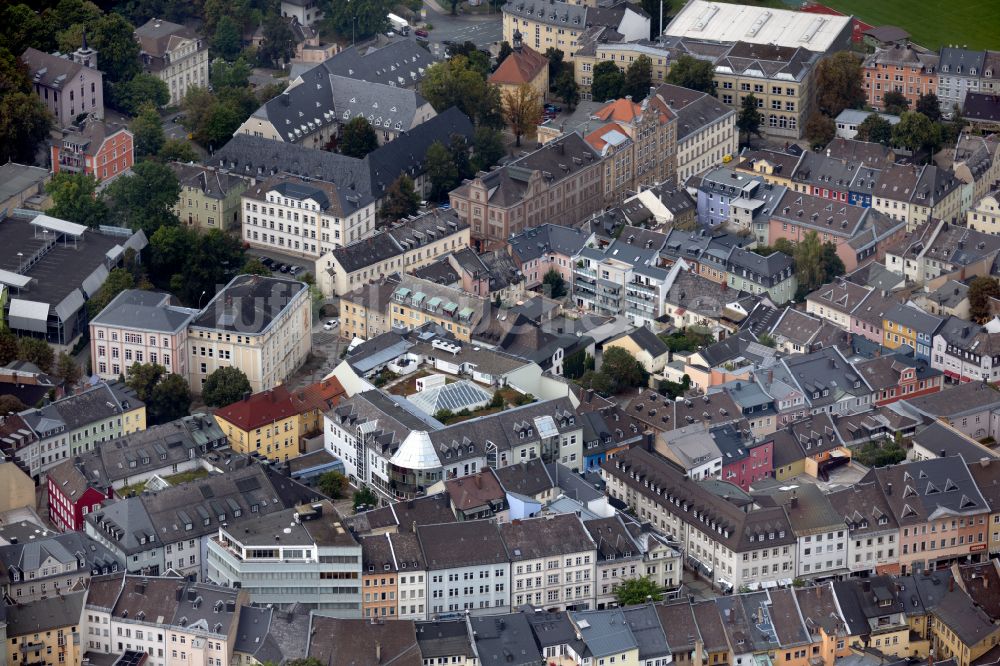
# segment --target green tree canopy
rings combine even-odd
[[[324,25],[330,28],[347,40],[354,38],[359,42],[383,30],[387,24],[387,14],[391,12],[396,0],[353,0],[349,3],[342,0],[321,0],[320,5],[324,13]]]
[[[0,395],[0,415],[7,415],[13,413],[18,413],[24,411],[28,407],[15,396],[11,394],[6,394],[4,395]]]
[[[26,337],[20,337],[18,340],[18,353],[17,358],[34,364],[44,372],[48,373],[52,371],[54,359],[54,352],[52,348],[45,339]]]
[[[143,107],[150,104],[156,107],[163,107],[169,102],[170,98],[169,90],[165,82],[155,76],[144,73],[140,73],[116,87],[115,102],[119,109],[130,115],[137,115]]]
[[[619,606],[623,607],[633,605],[643,604],[649,601],[660,601],[662,597],[662,593],[653,580],[647,577],[625,579],[615,587],[615,593]]]
[[[688,55],[682,55],[672,65],[667,76],[667,82],[676,85],[714,95],[716,91],[716,83],[714,79],[714,68],[711,62],[698,59]]]
[[[933,93],[927,93],[918,97],[914,110],[928,117],[933,122],[938,122],[942,117],[940,106],[940,102],[937,96]]]
[[[133,174],[116,178],[105,190],[104,197],[110,204],[110,219],[117,224],[136,230],[142,229],[149,238],[162,226],[178,225],[178,219],[173,209],[179,200],[180,188],[176,174],[167,166],[156,162],[146,160],[133,165]]]
[[[350,157],[363,158],[378,147],[377,136],[374,129],[367,119],[360,115],[348,121],[343,127],[339,142],[340,152]]]
[[[510,43],[504,39],[501,43],[497,57],[497,66],[499,66],[507,57],[513,53],[513,50]]]
[[[625,75],[612,61],[603,61],[594,66],[591,88],[592,99],[602,102],[620,98],[625,88]]]
[[[241,271],[242,274],[258,275],[263,276],[271,276],[274,272],[261,262],[261,260],[255,257],[252,257],[247,260]]]
[[[240,27],[230,15],[226,14],[221,17],[216,25],[212,41],[212,46],[216,54],[228,61],[235,59],[239,55],[241,48],[241,40]]]
[[[814,83],[818,108],[821,113],[832,119],[845,109],[861,108],[865,102],[865,95],[863,85],[863,75],[860,58],[848,51],[840,51],[821,60],[817,66]]]
[[[436,111],[441,112],[454,105],[471,118],[479,118],[480,106],[486,102],[488,88],[485,76],[479,71],[471,66],[469,59],[461,54],[447,60],[435,63],[428,67],[426,76],[421,84],[421,94],[429,101]]]
[[[580,98],[580,93],[572,70],[564,70],[559,75],[555,81],[554,88],[555,93],[567,106],[571,112],[578,105]]]
[[[626,388],[641,386],[646,386],[648,379],[648,373],[637,359],[621,347],[610,347],[604,351],[602,364],[600,372],[608,376],[612,381],[616,392]]]
[[[817,150],[826,146],[836,136],[836,126],[834,120],[830,117],[814,111],[807,121],[805,129],[805,136],[809,140],[811,148]]]
[[[88,314],[92,320],[122,291],[133,288],[135,283],[133,274],[125,268],[115,268],[109,274],[104,283],[87,303]]]
[[[907,111],[901,114],[899,123],[893,126],[893,144],[904,147],[914,152],[926,150],[932,154],[941,143],[941,127],[933,122],[926,116],[920,113]]]
[[[473,172],[485,171],[499,162],[502,157],[507,153],[503,141],[503,135],[495,128],[484,126],[480,126],[475,129],[472,142],[473,152],[471,163]]]
[[[322,474],[317,480],[316,485],[323,494],[332,499],[342,499],[348,487],[348,479],[341,473],[336,471],[332,471]]]
[[[887,114],[900,115],[909,109],[909,101],[902,92],[892,90],[885,92],[883,99],[883,106]]]
[[[628,65],[628,67],[625,72],[625,78],[623,90],[625,95],[631,95],[633,102],[638,103],[645,99],[648,95],[652,84],[652,63],[649,57],[645,55],[641,55]]]
[[[544,54],[548,61],[548,75],[550,86],[560,75],[564,70],[563,66],[564,62],[564,52],[560,49],[553,47],[548,47]]]
[[[48,134],[53,119],[44,104],[33,91],[26,66],[0,45],[0,164],[11,160],[29,164],[34,163],[35,153]]]
[[[153,104],[145,104],[130,125],[130,129],[133,134],[134,150],[137,157],[146,157],[159,154],[165,142],[165,138],[160,117]]]
[[[55,365],[54,374],[65,382],[69,386],[75,385],[80,379],[83,372],[74,357],[65,351],[59,353]]]
[[[142,364],[136,363],[128,368],[128,375],[126,379],[126,385],[133,390],[141,401],[148,403],[152,397],[152,392],[155,386],[166,373],[166,369],[161,365],[149,363]]]
[[[210,76],[213,87],[217,90],[224,88],[245,88],[249,83],[249,78],[252,73],[252,66],[242,56],[233,62],[216,62],[212,64]]]
[[[190,143],[183,139],[178,139],[172,138],[166,140],[162,146],[158,154],[158,158],[162,161],[166,162],[170,161],[187,162],[191,162],[198,161],[199,157]]]
[[[969,284],[968,296],[970,304],[970,317],[976,322],[984,322],[990,317],[990,298],[1000,298],[1000,283],[994,278],[990,276],[980,276],[973,279]]]
[[[378,499],[375,493],[367,486],[363,486],[353,494],[353,507],[356,512],[361,506],[375,507],[378,503]]]
[[[436,141],[428,148],[425,161],[427,174],[431,187],[430,195],[433,200],[440,201],[445,199],[449,191],[459,183],[459,173],[448,148],[441,141]]]
[[[153,389],[150,403],[147,404],[147,412],[149,420],[152,424],[163,424],[177,419],[189,414],[192,399],[187,381],[178,374],[171,373],[167,375],[157,383]]]
[[[543,276],[543,289],[547,292],[547,296],[554,299],[558,299],[562,298],[568,293],[566,283],[560,272],[553,267]]]
[[[51,195],[54,205],[47,213],[51,216],[95,228],[108,220],[109,212],[104,201],[96,197],[97,180],[94,176],[83,173],[58,172],[46,186],[46,191]]]
[[[503,96],[504,114],[511,131],[515,136],[515,145],[520,146],[522,136],[534,130],[542,119],[542,105],[541,98],[537,90],[527,83],[521,83],[514,91],[506,91]]]
[[[257,52],[258,61],[262,66],[279,67],[294,56],[296,42],[288,21],[275,12],[265,19],[262,28],[262,42]]]
[[[405,173],[399,176],[390,186],[386,194],[385,201],[380,212],[384,219],[395,221],[416,213],[419,209],[420,198],[414,188],[414,181]]]
[[[752,135],[760,136],[760,128],[763,121],[763,115],[758,108],[757,99],[751,92],[743,98],[740,111],[737,117],[736,124],[739,133],[746,136],[748,145]]]
[[[891,145],[892,139],[892,126],[890,122],[877,113],[872,113],[858,126],[856,139],[860,141],[864,141],[883,144],[887,146]]]
[[[50,52],[55,46],[53,30],[54,25],[50,21],[44,20],[40,14],[23,2],[16,4],[6,4],[0,8],[0,41],[12,54],[21,54],[30,46],[45,52]]]
[[[246,375],[239,368],[228,366],[219,368],[208,375],[202,389],[202,397],[206,405],[213,407],[223,407],[239,401],[247,394],[252,392],[250,383]]]

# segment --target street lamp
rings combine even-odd
[[[355,35],[356,37],[356,24],[358,20],[358,16],[352,16],[352,46],[354,46],[356,42]]]
[[[207,290],[203,290],[199,296],[198,307],[199,311],[201,309],[201,305],[202,299],[207,292]]]
[[[17,255],[19,262],[19,274],[23,268],[22,264],[23,254],[22,252],[18,252]]]

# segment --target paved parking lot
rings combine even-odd
[[[270,251],[263,251],[252,248],[246,252],[250,255],[261,259],[267,257],[277,264],[284,264],[290,266],[297,266],[301,269],[296,277],[300,278],[306,272],[312,272],[316,269],[314,262],[306,258],[283,254]],[[274,272],[279,273],[276,269]]]

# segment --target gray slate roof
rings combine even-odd
[[[181,307],[173,304],[173,298],[170,294],[134,289],[128,289],[118,294],[90,323],[102,326],[134,328],[149,331],[167,333],[175,333],[185,328],[196,313],[195,309]]]

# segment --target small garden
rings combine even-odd
[[[890,466],[903,462],[907,456],[907,450],[904,443],[891,440],[884,439],[871,441],[853,450],[853,460],[860,464],[870,468]]]

